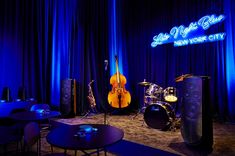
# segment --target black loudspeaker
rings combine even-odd
[[[9,87],[4,87],[2,92],[2,96],[1,100],[3,100],[5,102],[11,102],[12,100],[10,89]]]
[[[74,117],[76,114],[76,83],[75,79],[66,79],[61,81],[61,88],[60,105],[60,111],[62,115],[62,117]]]
[[[181,108],[181,133],[185,143],[191,146],[198,147],[206,149],[212,149],[213,141],[213,127],[211,109],[210,97],[209,88],[209,82],[210,78],[205,76],[194,76],[189,78],[185,78],[183,82],[183,100]]]
[[[26,89],[23,87],[19,87],[18,92],[17,101],[25,101],[26,99]]]

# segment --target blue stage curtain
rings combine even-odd
[[[88,94],[88,88],[87,84],[93,79],[95,80],[93,86],[98,108],[103,109],[107,99],[107,91],[104,86],[110,85],[104,81],[105,74],[104,67],[104,60],[108,58],[107,41],[107,15],[106,11],[107,7],[107,2],[102,0],[98,1],[86,0],[64,0],[60,1],[54,0],[34,1],[26,0],[24,1],[12,0],[0,2],[0,65],[1,69],[0,76],[0,88],[7,86],[12,88],[13,98],[16,98],[17,91],[19,86],[24,86],[27,90],[28,96],[36,98],[38,102],[48,103],[56,107],[60,106],[60,83],[62,79],[72,78],[76,80],[78,85],[77,98],[77,107],[80,113],[89,108],[88,102],[86,97]]]
[[[131,92],[132,100],[130,108],[137,109],[143,106],[143,87],[137,84],[144,80],[159,85],[164,89],[170,86],[176,87],[180,93],[180,84],[175,82],[175,78],[183,74],[205,75],[211,77],[210,88],[214,116],[224,120],[234,120],[234,72],[234,10],[234,2],[230,0],[219,0],[215,1],[207,0],[163,0],[159,1],[153,0],[83,0],[45,0],[39,1],[25,0],[21,1],[15,0],[1,0],[0,6],[0,89],[6,86],[10,87],[15,99],[19,85],[26,87],[28,96],[34,97],[40,102],[44,102],[59,107],[60,99],[60,83],[62,79],[69,78],[76,79],[78,84],[77,99],[77,108],[80,113],[86,111],[89,107],[86,97],[88,93],[88,83],[92,80],[96,80],[92,85],[98,109],[102,111],[107,105],[107,98],[108,92],[111,88],[109,81],[110,76],[115,73],[114,58],[115,53],[119,58],[119,67],[121,72],[127,79],[126,89]],[[174,47],[171,43],[151,48],[152,37],[162,32],[169,32],[173,26],[186,25],[208,14],[226,14],[226,19],[222,24],[211,27],[210,32],[221,32],[226,31],[226,40],[180,47]],[[109,69],[105,70],[104,60],[109,60]]]
[[[214,117],[221,120],[231,120],[231,111],[235,109],[229,110],[226,71],[227,62],[226,61],[226,40],[214,42],[177,47],[173,47],[172,43],[161,45],[154,48],[151,47],[152,37],[162,32],[169,32],[173,26],[178,26],[182,24],[186,26],[191,22],[197,21],[202,17],[206,15],[217,14],[215,15],[226,14],[224,11],[223,0],[215,1],[205,0],[207,1],[187,1],[183,0],[173,1],[154,1],[150,0],[142,1],[125,1],[119,2],[116,10],[121,12],[122,26],[122,36],[128,56],[123,59],[127,59],[128,69],[128,80],[132,93],[133,103],[139,103],[133,107],[143,107],[143,87],[137,84],[145,79],[149,82],[154,83],[160,86],[164,89],[170,86],[176,87],[178,92],[182,92],[180,83],[175,83],[175,78],[183,74],[192,74],[198,76],[210,76],[210,97],[206,97],[211,100]],[[225,22],[232,24],[233,23],[226,20],[218,25],[210,27],[210,32],[226,32]]]
[[[227,88],[227,95],[228,99],[226,109],[227,107],[227,111],[229,118],[229,120],[235,121],[235,10],[235,1],[231,0],[225,0],[224,4],[224,8],[226,16],[226,31],[227,35],[226,46],[226,53],[225,57],[226,67],[226,73],[224,76],[226,80]],[[220,107],[224,108],[224,104],[220,104],[222,105]]]

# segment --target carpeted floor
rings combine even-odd
[[[120,128],[124,131],[124,140],[108,148],[108,155],[121,155],[119,156],[128,155],[184,155],[188,156],[211,155],[235,155],[235,125],[222,123],[213,122],[213,138],[214,140],[213,149],[210,153],[206,153],[202,150],[193,148],[185,144],[180,132],[180,129],[176,129],[175,131],[160,131],[160,130],[147,127],[143,119],[143,115],[141,113],[133,119],[134,115],[107,115],[106,122],[110,125]],[[104,124],[104,114],[98,114],[100,115],[89,116],[85,118],[82,118],[78,116],[74,118],[64,119],[54,119],[55,123],[59,123],[72,124],[70,125],[85,123],[87,124],[92,123]],[[46,154],[51,153],[50,149],[50,145],[47,143],[45,137],[42,140],[42,155]],[[55,148],[54,152],[64,152],[61,149]],[[74,155],[74,151],[68,151],[69,154]],[[76,154],[81,156],[81,153]]]
[[[124,139],[116,144],[109,147],[107,155],[112,156],[143,156],[141,155],[152,156],[158,155],[165,156],[175,155],[190,156],[194,156],[209,155],[213,156],[228,155],[235,155],[235,125],[231,124],[213,122],[213,140],[214,138],[213,150],[209,153],[202,150],[193,148],[185,144],[180,132],[180,129],[176,129],[175,131],[162,131],[157,129],[149,128],[146,124],[143,119],[143,114],[139,114],[133,119],[134,115],[107,115],[106,122],[110,125],[120,128],[124,131]],[[74,118],[62,119],[54,119],[50,122],[55,126],[61,124],[61,123],[73,125],[82,123],[89,124],[95,123],[98,124],[104,124],[104,114],[99,114],[97,115],[89,116],[85,118],[78,116]],[[41,155],[45,156],[51,154],[51,146],[47,143],[46,138],[48,131],[44,131],[42,135],[41,144]],[[54,153],[63,153],[65,150],[54,147]],[[70,155],[75,155],[74,151],[69,150],[66,152]],[[83,153],[78,151],[77,155],[84,155]],[[104,151],[99,154],[104,156]],[[35,146],[34,146],[32,150],[35,150]]]

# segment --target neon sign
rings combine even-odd
[[[191,22],[186,28],[184,25],[176,26],[171,29],[169,33],[160,33],[157,35],[153,37],[153,43],[152,41],[151,45],[153,48],[159,45],[165,44],[167,43],[174,42],[174,46],[182,46],[190,44],[195,44],[207,42],[212,42],[220,40],[224,40],[224,39],[226,35],[225,33],[221,33],[206,35],[204,35],[204,31],[210,28],[211,26],[221,22],[225,19],[225,15],[221,15],[217,16],[213,14],[212,15],[208,15],[204,16],[201,18],[196,22]]]

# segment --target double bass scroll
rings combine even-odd
[[[118,61],[117,56],[115,56],[116,68],[116,72],[110,79],[110,83],[112,86],[112,90],[109,92],[108,97],[108,102],[112,107],[117,108],[124,108],[130,105],[131,100],[131,96],[129,92],[125,89],[125,85],[127,81],[124,75],[123,75],[119,72],[118,65]]]

